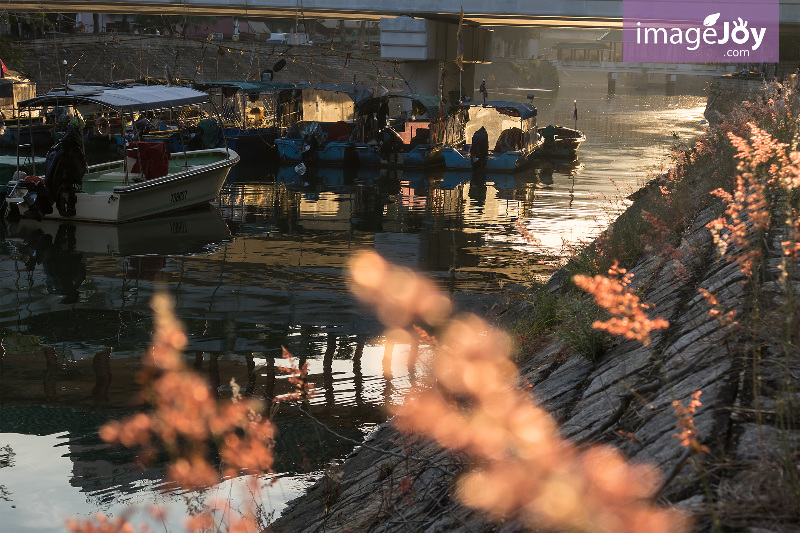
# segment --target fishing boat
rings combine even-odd
[[[442,163],[440,148],[442,143],[443,121],[440,116],[442,112],[441,100],[438,96],[408,93],[398,93],[369,98],[359,106],[354,135],[355,145],[361,166],[375,166],[408,168],[437,166]]]
[[[316,84],[306,83],[289,90],[281,91],[279,115],[282,137],[275,141],[282,164],[292,162],[357,165],[359,161],[352,135],[359,105],[367,99],[373,96],[372,91],[362,86],[343,84]]]
[[[452,107],[448,113],[445,124],[444,141],[441,151],[447,169],[466,169],[477,168],[489,171],[513,171],[526,167],[533,161],[535,153],[543,141],[537,130],[537,110],[532,104],[501,101],[489,101],[484,103],[476,102],[464,102]]]
[[[296,84],[285,82],[251,81],[220,81],[218,82],[205,82],[192,84],[194,88],[208,93],[214,105],[223,110],[224,138],[230,148],[237,152],[244,162],[251,160],[261,160],[273,154],[277,158],[274,140],[280,136],[280,128],[277,111],[278,111],[279,92],[294,88]]]
[[[165,142],[140,140],[140,128],[134,126],[120,159],[87,166],[82,146],[82,119],[77,115],[72,118],[65,134],[48,152],[45,168],[38,169],[38,175],[27,176],[22,173],[8,183],[7,197],[2,207],[3,216],[11,219],[22,217],[38,220],[56,218],[68,220],[119,223],[182,210],[209,202],[216,198],[232,166],[240,160],[236,151],[226,148],[214,148],[170,154]],[[184,117],[188,110],[210,102],[207,93],[188,88],[169,86],[130,86],[124,87],[82,86],[77,88],[66,87],[19,103],[20,113],[32,115],[47,107],[66,107],[86,113],[106,112],[120,118],[124,132],[128,122],[138,123],[143,114],[150,113],[157,120],[173,114]]]
[[[586,140],[584,133],[576,129],[566,127],[557,125],[550,125],[538,129],[538,133],[542,136],[543,141],[536,150],[535,157],[542,158],[576,159],[578,150],[582,142]]]

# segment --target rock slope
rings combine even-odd
[[[657,465],[666,476],[658,501],[685,509],[693,515],[696,531],[710,530],[715,519],[723,528],[752,531],[800,531],[797,484],[800,473],[800,432],[796,430],[800,363],[796,346],[775,333],[786,330],[780,322],[799,315],[794,295],[800,293],[800,264],[788,269],[789,276],[782,279],[783,254],[780,243],[785,237],[780,227],[768,234],[766,267],[758,284],[749,281],[732,259],[739,252],[733,248],[721,257],[705,224],[719,215],[720,205],[702,210],[685,228],[677,251],[668,256],[654,251],[643,257],[634,269],[633,287],[645,302],[654,303],[652,314],[668,319],[670,327],[655,334],[647,347],[633,341],[617,342],[597,363],[570,353],[562,343],[554,339],[520,364],[520,371],[532,386],[532,396],[556,418],[565,437],[579,443],[607,442],[620,447],[631,460]],[[294,502],[274,525],[275,532],[420,531],[520,531],[526,528],[513,520],[500,524],[456,502],[452,480],[466,467],[462,458],[430,442],[401,435],[387,422],[340,465],[332,466],[307,494]],[[700,390],[702,404],[693,418],[700,439],[710,452],[691,458],[675,435],[677,417],[672,405],[676,399],[686,405],[694,392]],[[705,289],[717,298],[720,313],[736,312],[736,323],[730,324],[710,314],[711,306],[697,289]],[[561,271],[543,288],[555,294],[565,290],[567,276]],[[529,310],[523,305],[510,313],[522,318]],[[413,481],[413,490],[403,486],[403,477]]]

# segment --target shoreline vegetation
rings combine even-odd
[[[292,394],[264,401],[242,398],[233,382],[233,401],[216,402],[208,392],[208,384],[183,365],[181,355],[186,339],[166,299],[155,299],[156,332],[139,377],[148,411],[102,427],[103,440],[139,450],[142,463],[169,456],[169,480],[189,490],[211,486],[226,477],[249,475],[249,499],[212,502],[188,521],[189,531],[479,531],[560,530],[655,532],[747,530],[787,531],[800,525],[800,339],[798,293],[800,289],[800,96],[794,76],[784,84],[774,83],[718,120],[696,141],[674,147],[672,168],[649,183],[601,236],[578,252],[543,286],[532,287],[523,301],[496,318],[496,325],[473,316],[453,315],[447,298],[428,280],[369,253],[353,257],[352,289],[384,322],[391,343],[418,342],[434,353],[420,361],[429,379],[394,414],[341,464],[332,464],[313,487],[274,521],[265,511],[258,484],[274,462],[272,410],[276,401],[290,402],[301,408],[310,391],[304,367],[291,366]],[[126,517],[97,518],[69,520],[68,531],[86,533],[140,531]]]

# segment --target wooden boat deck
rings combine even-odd
[[[91,166],[88,173],[82,178],[82,191],[88,194],[93,194],[103,191],[111,191],[116,187],[125,185],[126,174],[123,170],[123,164],[122,159],[114,162]],[[185,159],[183,154],[172,154],[169,163],[167,175],[177,174],[193,167],[199,167],[221,161],[226,159],[225,152],[217,151],[199,151],[201,152],[189,153]],[[142,181],[144,178],[142,174],[128,172],[128,184]]]

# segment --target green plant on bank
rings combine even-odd
[[[582,295],[572,294],[559,302],[559,328],[556,335],[575,353],[593,362],[597,362],[613,344],[614,340],[607,332],[593,327],[596,321],[607,318],[607,314],[602,310],[591,300]]]
[[[543,341],[555,328],[560,323],[561,315],[559,307],[559,301],[554,295],[539,287],[540,290],[535,290],[529,298],[525,313],[515,322],[511,332],[522,352],[520,356],[530,353],[535,349],[538,341]]]

